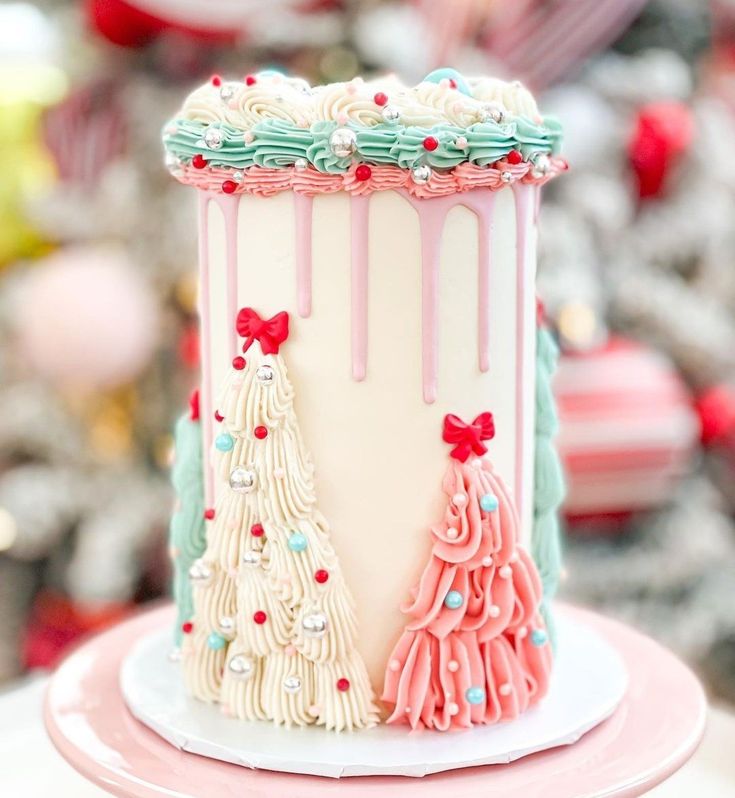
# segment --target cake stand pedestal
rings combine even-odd
[[[379,776],[332,779],[249,770],[178,750],[132,717],[125,706],[118,683],[118,672],[122,660],[138,638],[172,621],[170,607],[151,610],[90,640],[67,658],[51,680],[46,698],[45,721],[52,740],[63,756],[87,778],[114,795],[126,798],[267,798],[381,798],[392,790],[406,798],[485,798],[491,796],[534,798],[631,798],[645,793],[677,771],[695,751],[704,730],[706,702],[701,686],[686,666],[652,640],[618,623],[586,611],[568,608],[563,610],[593,628],[617,649],[628,667],[629,683],[627,694],[614,714],[571,746],[545,751],[507,764],[453,771],[418,779]]]

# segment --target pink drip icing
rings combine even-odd
[[[210,450],[213,439],[212,373],[211,358],[211,324],[209,278],[209,233],[208,211],[211,195],[201,192],[199,196],[198,221],[199,225],[199,249],[198,253],[200,274],[199,301],[201,363],[202,375],[202,384],[200,393],[203,441],[205,507],[212,507],[214,500],[214,476],[210,461]]]
[[[535,208],[534,187],[519,185],[513,187],[516,211],[516,367],[515,390],[516,396],[515,437],[515,497],[519,507],[524,507],[524,459],[521,454],[524,452],[525,434],[524,422],[525,402],[523,387],[526,364],[525,348],[526,320],[525,310],[526,296],[527,242]]]
[[[369,196],[353,195],[351,199],[351,327],[352,373],[354,379],[359,382],[365,379],[367,371],[368,330],[368,277],[369,243],[368,229],[369,217]]]
[[[539,612],[543,587],[532,559],[517,543],[519,523],[516,508],[504,485],[486,460],[479,467],[451,460],[443,482],[443,491],[449,499],[444,519],[432,528],[433,544],[431,558],[409,604],[402,609],[411,619],[392,653],[386,671],[383,700],[395,707],[388,723],[407,722],[414,728],[424,727],[441,731],[513,719],[547,693],[552,656],[548,642],[533,645],[531,630],[545,630]],[[480,497],[492,493],[498,500],[498,510],[490,512],[481,511]],[[464,600],[459,608],[449,608],[443,603],[450,589],[460,592]],[[485,698],[473,704],[467,699],[469,687],[482,688]]]
[[[223,215],[225,226],[226,258],[226,308],[228,327],[230,331],[229,348],[229,360],[236,356],[238,348],[238,337],[234,322],[238,309],[238,233],[237,229],[239,205],[239,197],[232,195],[214,195],[213,199],[217,201]]]
[[[310,317],[312,309],[312,224],[313,198],[304,194],[294,193],[296,241],[297,308],[298,315],[303,318]]]

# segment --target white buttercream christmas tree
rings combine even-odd
[[[194,612],[183,647],[184,672],[189,692],[202,700],[220,702],[224,712],[245,719],[267,719],[288,725],[318,724],[336,730],[359,728],[373,724],[377,716],[366,668],[356,649],[356,625],[352,602],[330,540],[328,525],[316,507],[312,461],[302,439],[293,406],[294,392],[279,348],[288,336],[288,315],[283,312],[266,321],[249,307],[239,312],[236,327],[244,339],[244,356],[235,357],[215,414],[220,426],[214,445],[218,452],[217,473],[221,484],[207,536],[207,549],[190,573],[194,586]]]

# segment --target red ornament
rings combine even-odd
[[[257,78],[253,75],[247,75],[244,80],[245,84],[248,86],[252,86],[256,84],[257,82]]]
[[[428,151],[433,151],[437,149],[439,145],[439,141],[435,137],[431,136],[427,136],[423,141],[423,147]]]
[[[257,426],[254,430],[254,435],[257,439],[261,440],[266,438],[268,434],[268,429],[264,426]]]
[[[255,340],[259,341],[263,354],[278,354],[280,346],[288,337],[289,314],[283,310],[267,320],[262,319],[256,311],[251,308],[244,308],[238,312],[236,324],[237,331],[240,336],[247,339],[242,350],[246,352]]]
[[[355,176],[357,180],[362,181],[366,181],[370,179],[372,175],[371,167],[365,164],[361,164],[356,167],[355,172]]]
[[[695,405],[700,421],[700,435],[703,445],[721,444],[733,439],[735,435],[735,388],[728,385],[717,385],[707,389],[697,397]]]
[[[673,168],[690,146],[694,137],[695,124],[691,109],[686,104],[678,102],[656,102],[644,106],[639,110],[635,128],[628,145],[629,160],[638,182],[638,196],[642,199],[658,196],[663,192],[667,180]]]
[[[493,415],[487,411],[477,416],[469,425],[454,414],[445,415],[443,429],[443,441],[455,445],[450,454],[455,459],[465,462],[472,452],[478,456],[484,455],[488,450],[482,441],[493,439],[495,432]]]
[[[246,362],[245,358],[241,356],[238,356],[233,359],[232,364],[233,368],[237,370],[242,370],[246,367]]]
[[[223,192],[227,194],[232,194],[236,191],[237,187],[237,182],[230,180],[224,180],[221,187]]]
[[[255,537],[262,537],[264,534],[264,529],[261,523],[257,523],[252,525],[251,530],[251,534]]]
[[[507,160],[509,164],[514,165],[520,164],[523,160],[522,154],[517,150],[514,149],[509,152],[507,156]]]
[[[203,515],[206,520],[213,520],[215,517],[215,509],[213,508],[209,508],[205,510]]]
[[[189,402],[190,412],[189,417],[191,421],[198,421],[200,417],[200,399],[198,390],[194,390],[190,396]]]
[[[181,631],[185,634],[189,634],[193,631],[194,625],[192,621],[187,621],[181,624]]]
[[[386,93],[382,92],[377,92],[374,96],[374,101],[376,105],[381,106],[385,106],[388,101],[388,97]]]
[[[201,169],[205,168],[207,166],[207,162],[203,155],[199,154],[195,154],[192,159],[191,163],[194,168]]]
[[[217,87],[221,86],[222,82],[222,80],[220,76],[216,74],[211,77],[211,84],[216,87]]]
[[[351,685],[350,686],[350,681],[346,678],[343,677],[337,680],[336,685],[337,689],[341,692],[345,692],[349,690]]]
[[[267,614],[261,610],[257,610],[253,615],[253,619],[256,624],[260,625],[264,624],[267,620]]]
[[[223,416],[217,411],[214,412],[214,417],[217,422],[220,423],[224,420],[224,416]]]
[[[314,577],[315,581],[320,584],[323,584],[327,582],[329,578],[329,572],[324,569],[320,569],[315,572]]]

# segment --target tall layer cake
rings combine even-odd
[[[440,70],[412,89],[391,78],[311,87],[302,80],[264,71],[233,82],[216,77],[192,93],[163,133],[168,165],[175,178],[198,189],[202,379],[190,413],[179,422],[174,480],[181,500],[171,526],[183,674],[191,694],[243,719],[354,730],[387,720],[442,730],[513,718],[544,696],[553,659],[548,601],[555,588],[558,563],[556,512],[562,486],[551,440],[556,422],[549,384],[555,353],[551,339],[539,327],[534,285],[536,226],[540,186],[563,169],[558,123],[540,115],[533,98],[519,83],[464,78],[453,70]]]

